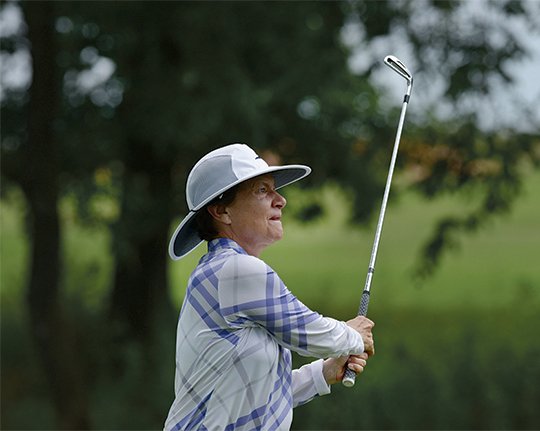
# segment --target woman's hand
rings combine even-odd
[[[364,344],[364,352],[371,356],[375,354],[374,343],[372,331],[375,323],[366,317],[362,316],[358,316],[346,322],[346,324],[357,331],[362,337]]]
[[[363,353],[359,355],[342,356],[344,357],[326,359],[323,363],[323,375],[326,381],[329,385],[337,383],[343,379],[346,365],[357,374],[362,373],[367,363],[368,355],[367,353]]]

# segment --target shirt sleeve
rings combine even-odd
[[[316,396],[320,396],[328,394],[331,392],[330,385],[325,381],[322,370],[323,366],[323,360],[320,359],[316,361],[305,365],[298,369],[292,371],[292,381],[293,403],[294,408],[308,402]]]
[[[362,353],[364,349],[363,340],[358,333],[343,322],[323,316],[311,310],[295,297],[286,287],[276,273],[261,260],[255,257],[246,255],[237,255],[228,259],[217,275],[219,279],[218,288],[221,314],[231,327],[238,328],[253,326],[262,327],[283,346],[305,356],[313,356],[318,358],[335,357]]]

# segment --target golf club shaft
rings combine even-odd
[[[364,290],[362,294],[358,315],[365,316],[367,315],[370,297],[370,292],[372,279],[375,269],[376,258],[386,210],[393,174],[398,152],[403,125],[412,87],[412,79],[408,84],[402,107],[395,140],[392,155],[380,212],[375,234]],[[343,385],[347,387],[354,387],[356,375],[354,371],[346,367],[345,375],[342,381]]]

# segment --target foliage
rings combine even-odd
[[[500,337],[495,335],[494,328],[502,329],[500,318],[476,311],[471,316],[461,312],[442,315],[426,310],[404,309],[389,315],[391,321],[377,331],[387,336],[392,333],[392,340],[380,338],[378,352],[369,362],[364,375],[358,377],[354,396],[346,389],[336,386],[330,396],[317,399],[306,405],[296,409],[293,429],[391,429],[395,430],[476,429],[536,429],[540,421],[540,416],[536,407],[540,399],[540,392],[536,383],[540,377],[540,366],[529,359],[539,352],[540,346],[533,336],[520,338],[523,350],[510,346],[501,346]],[[538,324],[538,316],[534,313],[511,320],[512,334],[534,322]]]
[[[438,223],[434,233],[423,249],[421,266],[415,274],[421,278],[432,275],[440,259],[444,249],[457,246],[458,232],[474,232],[492,218],[499,215],[508,213],[514,202],[520,195],[522,187],[522,178],[519,172],[526,166],[540,166],[540,159],[537,153],[540,146],[540,141],[537,135],[523,133],[517,134],[482,132],[472,123],[468,122],[461,125],[452,124],[431,126],[418,131],[416,139],[405,144],[403,150],[408,171],[414,172],[413,187],[429,198],[444,194],[453,194],[459,191],[469,193],[480,190],[481,192],[476,206],[459,214],[444,216]],[[445,128],[452,128],[454,133],[448,133],[449,139],[443,141],[439,140],[440,132]]]

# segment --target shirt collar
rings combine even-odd
[[[208,253],[218,253],[227,249],[231,249],[235,251],[240,254],[248,254],[241,246],[231,239],[227,238],[217,238],[208,242]]]

